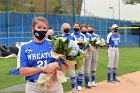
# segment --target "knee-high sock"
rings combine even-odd
[[[75,89],[76,85],[76,77],[70,77],[71,85],[72,89]]]
[[[78,86],[82,86],[83,78],[83,74],[78,74],[77,82]]]
[[[107,80],[111,80],[111,72],[112,72],[110,67],[109,69],[108,67],[107,79]]]
[[[96,72],[95,71],[91,71],[92,82],[93,81],[95,81]]]
[[[89,74],[85,74],[85,85],[88,85],[89,79]]]
[[[117,68],[113,68],[113,80],[117,79],[116,78],[116,76]]]

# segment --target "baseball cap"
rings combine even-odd
[[[118,28],[118,25],[117,24],[113,24],[112,27],[113,28]]]

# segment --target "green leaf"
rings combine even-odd
[[[84,56],[84,53],[80,52],[79,51],[79,56],[76,57],[76,59],[77,63],[75,68],[77,69],[82,66],[84,65],[84,59],[83,61]]]

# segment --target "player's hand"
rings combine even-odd
[[[62,67],[62,71],[64,71],[68,70],[68,66],[65,64],[63,64]]]
[[[49,73],[51,73],[55,71],[58,67],[58,63],[56,62],[52,63],[51,63],[45,66],[45,68],[44,72]]]

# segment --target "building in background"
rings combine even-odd
[[[109,9],[109,7],[113,7],[114,11],[114,19],[119,19],[119,15],[120,17],[120,19],[123,20],[139,21],[140,21],[140,4],[132,5],[128,4],[124,4],[123,1],[124,0],[83,0],[82,8],[81,12],[81,16],[96,16],[104,18],[108,18],[112,19],[113,17],[113,10]]]

